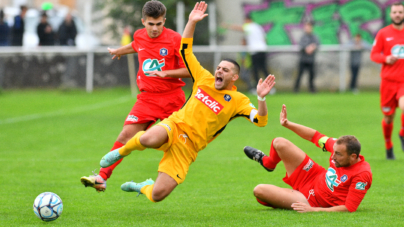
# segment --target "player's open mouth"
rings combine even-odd
[[[220,76],[216,76],[215,80],[215,84],[219,84],[218,85],[222,83],[223,82],[223,78]]]

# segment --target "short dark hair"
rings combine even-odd
[[[142,15],[143,19],[146,19],[146,17],[151,17],[155,19],[156,19],[162,16],[165,18],[166,12],[167,11],[165,5],[159,1],[155,0],[151,0],[151,1],[146,2],[142,10]]]
[[[355,136],[349,135],[345,135],[347,136],[341,136],[336,142],[338,145],[345,144],[348,155],[350,155],[354,153],[359,157],[359,156],[361,149],[361,145],[357,138]]]
[[[20,8],[21,11],[27,10],[28,9],[27,6],[23,5],[21,5]]]
[[[240,70],[240,66],[235,60],[228,58],[224,59],[221,61],[226,61],[232,63],[234,66],[236,75],[237,74],[239,74]]]
[[[394,6],[403,6],[404,7],[403,3],[399,2],[395,2],[392,4],[391,5],[390,9]]]

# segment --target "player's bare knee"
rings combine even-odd
[[[262,198],[264,195],[268,193],[268,187],[266,186],[269,186],[264,184],[260,184],[256,186],[253,191],[254,196],[258,198]]]
[[[281,137],[278,137],[273,140],[273,146],[277,152],[284,150],[282,149],[288,146],[286,145],[290,142],[286,139]]]
[[[119,135],[117,141],[121,142],[121,143],[125,144],[135,135],[132,135],[131,131],[124,128]]]
[[[385,123],[390,124],[392,123],[394,118],[394,114],[390,115],[384,115],[384,119]]]

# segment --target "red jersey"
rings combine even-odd
[[[330,165],[327,171],[323,174],[319,174],[314,185],[315,197],[318,203],[322,207],[328,207],[341,205],[345,205],[350,212],[356,211],[358,207],[372,183],[372,174],[369,163],[367,163],[362,155],[359,156],[361,160],[355,164],[348,167],[341,167],[337,168],[331,158],[334,152],[333,147],[337,139],[327,137],[318,132],[317,131],[312,140],[318,147],[323,148],[324,151],[328,151],[332,154],[329,161]]]
[[[400,30],[395,29],[392,24],[383,28],[378,32],[374,41],[370,56],[372,61],[378,63],[382,63],[381,78],[386,79],[392,81],[400,82],[404,82],[404,29]],[[399,58],[394,64],[390,65],[385,63],[386,57],[390,55],[393,55]]]
[[[183,87],[186,84],[179,78],[163,78],[156,76],[149,76],[147,72],[158,70],[158,71],[171,70],[181,68],[186,68],[179,53],[180,43],[181,45],[181,38],[180,34],[170,29],[164,28],[162,32],[158,37],[154,38],[149,37],[145,28],[136,31],[133,36],[134,40],[131,44],[133,49],[138,53],[139,64],[139,68],[137,76],[137,83],[140,91],[143,91],[155,93],[161,93],[171,91],[175,89]]]

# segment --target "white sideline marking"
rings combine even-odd
[[[0,125],[7,124],[9,124],[21,122],[33,120],[48,117],[60,116],[62,115],[78,113],[102,108],[107,107],[126,102],[134,98],[131,97],[133,96],[125,96],[114,100],[98,103],[91,105],[79,107],[71,109],[64,110],[60,110],[52,112],[38,114],[34,114],[17,117],[9,118],[2,120],[0,120]]]

